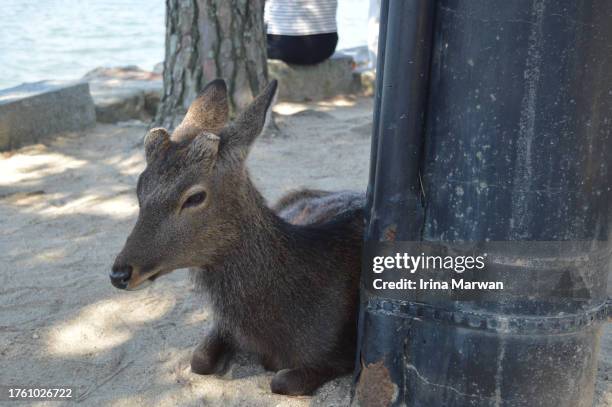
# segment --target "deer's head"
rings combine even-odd
[[[277,87],[277,81],[271,81],[263,91],[232,123],[228,123],[228,110],[227,89],[223,79],[210,82],[190,107],[183,121],[171,135],[163,128],[152,129],[145,138],[146,168],[138,179],[137,192],[139,211],[137,221],[123,248],[115,260],[110,276],[112,284],[118,288],[134,288],[146,281],[180,268],[193,267],[205,267],[219,261],[239,239],[243,221],[237,215],[248,202],[244,190],[249,184],[245,163],[250,146],[262,130]]]

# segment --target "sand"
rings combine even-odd
[[[350,376],[326,384],[314,397],[285,397],[271,394],[268,387],[271,375],[243,354],[224,377],[198,376],[190,372],[189,361],[191,351],[207,328],[210,315],[206,306],[193,292],[185,271],[179,271],[158,280],[148,288],[134,292],[119,291],[110,285],[108,272],[135,220],[137,205],[134,192],[137,176],[144,166],[141,144],[147,127],[143,122],[133,122],[117,125],[101,125],[83,134],[66,134],[45,145],[36,145],[0,155],[0,384],[47,386],[73,386],[82,405],[134,406],[146,405],[267,406],[348,405]],[[251,154],[249,166],[256,183],[271,202],[285,192],[298,187],[365,190],[367,180],[371,126],[371,99],[355,98],[308,104],[280,104],[275,107],[278,129],[258,140]],[[607,378],[612,371],[612,331],[605,329],[597,387],[598,406],[612,406],[612,389]],[[61,405],[41,401],[39,405]]]

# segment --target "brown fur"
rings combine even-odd
[[[193,353],[192,370],[198,374],[221,373],[237,348],[260,355],[265,368],[277,371],[270,386],[273,392],[285,394],[309,394],[325,381],[352,369],[356,342],[356,321],[363,220],[363,195],[354,193],[305,190],[292,193],[281,199],[272,210],[251,182],[245,164],[249,148],[264,126],[265,119],[276,90],[276,81],[272,82],[234,122],[228,124],[223,105],[228,105],[223,81],[213,81],[190,109],[186,124],[171,136],[163,129],[153,129],[145,142],[147,167],[139,179],[137,190],[140,207],[138,220],[121,253],[117,256],[111,277],[113,284],[121,288],[130,287],[130,276],[151,279],[178,268],[190,267],[198,288],[209,296],[215,317],[215,325]],[[220,116],[225,124],[219,127]]]
[[[216,80],[208,84],[201,93],[188,110],[186,115],[182,122],[174,131],[172,137],[173,141],[180,141],[184,139],[189,139],[201,132],[205,132],[216,133],[222,129],[227,122],[229,115],[229,110],[227,94],[223,80]]]

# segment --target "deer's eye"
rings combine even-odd
[[[206,192],[202,191],[201,191],[191,195],[182,205],[182,209],[198,206],[204,202],[206,198]]]

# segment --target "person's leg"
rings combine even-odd
[[[305,60],[304,64],[317,64],[331,57],[335,51],[337,45],[338,39],[337,33],[327,33],[323,34],[319,34],[306,36],[302,37],[305,43],[304,47],[307,51],[304,56]]]
[[[304,36],[299,36],[267,35],[267,42],[268,58],[273,59],[279,59],[289,64],[310,65],[319,63],[330,57],[334,53],[338,40],[337,33],[329,33]]]
[[[283,60],[283,56],[286,55],[287,49],[286,51],[286,46],[283,41],[286,36],[267,34],[267,55],[268,59],[274,59]]]

